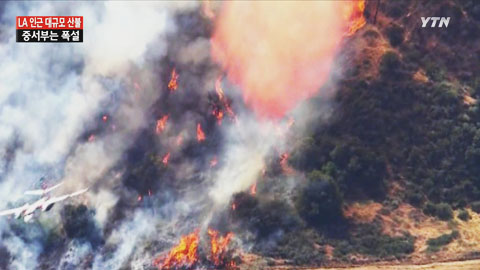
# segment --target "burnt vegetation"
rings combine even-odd
[[[424,214],[448,221],[454,217],[454,210],[462,209],[457,216],[468,223],[470,216],[464,207],[480,213],[480,106],[476,101],[480,96],[480,76],[478,40],[480,31],[480,2],[473,1],[429,1],[429,11],[453,17],[449,27],[444,31],[420,28],[420,15],[416,1],[380,1],[379,17],[387,18],[390,22],[377,25],[379,31],[367,30],[358,32],[356,38],[385,39],[390,45],[373,68],[379,69],[376,77],[363,77],[361,68],[354,76],[342,78],[338,83],[333,115],[327,123],[323,122],[308,135],[295,141],[295,147],[287,162],[303,177],[292,193],[291,200],[259,186],[259,192],[269,196],[256,196],[246,192],[235,194],[231,201],[231,208],[223,212],[222,229],[234,231],[236,235],[248,235],[254,253],[301,265],[324,265],[329,255],[335,260],[355,262],[352,256],[358,254],[373,259],[403,259],[414,251],[415,238],[406,232],[398,236],[387,235],[382,230],[382,225],[377,218],[370,223],[358,224],[344,216],[344,207],[352,202],[373,201],[395,208],[400,203],[408,203],[422,210]],[[104,232],[99,232],[92,218],[93,213],[84,206],[66,205],[61,212],[63,232],[67,239],[89,242],[93,246],[103,246],[103,239],[136,207],[162,206],[167,200],[176,200],[184,184],[200,185],[196,179],[175,179],[174,165],[177,161],[174,155],[169,162],[170,166],[162,165],[162,157],[168,149],[168,142],[155,148],[154,122],[140,135],[122,160],[127,172],[121,178],[124,189],[119,195],[120,199],[109,216],[109,221]],[[155,120],[167,114],[171,123],[182,122],[184,114],[192,114],[197,123],[201,123],[207,137],[202,144],[186,141],[177,155],[190,160],[195,173],[205,171],[213,154],[221,151],[223,138],[217,128],[217,120],[212,114],[211,109],[224,107],[211,88],[212,94],[207,98],[192,90],[190,95],[176,97],[166,90],[152,108]],[[209,61],[193,67],[176,63],[171,59],[163,59],[167,68],[162,71],[162,81],[167,81],[174,66],[180,74],[179,88],[192,88],[201,84],[197,79],[213,67]],[[178,18],[181,31],[186,35],[171,41],[171,55],[176,54],[175,47],[196,37],[208,37],[211,26],[198,18],[198,14],[186,14]],[[453,232],[428,241],[429,251],[434,252],[458,238],[458,232]],[[269,178],[281,178],[282,170],[276,161],[266,171]],[[64,246],[63,239],[57,234],[50,234],[47,240],[54,246]],[[0,268],[10,259],[0,244]],[[413,77],[420,69],[428,79],[422,82]],[[389,192],[394,184],[403,188],[393,195]],[[182,131],[171,125],[172,133],[178,134]],[[439,44],[432,49],[426,45],[434,41]],[[326,254],[326,247],[333,247],[333,252]],[[373,6],[368,4],[367,10],[371,15]],[[410,10],[415,16],[406,17]],[[104,247],[106,254],[110,247]]]

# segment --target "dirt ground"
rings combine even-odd
[[[480,270],[480,260],[469,260],[465,261],[457,261],[451,262],[435,263],[423,265],[383,265],[361,266],[341,268],[307,268],[288,266],[280,266],[268,268],[266,269],[273,270]]]
[[[404,265],[386,266],[388,265],[382,266],[362,266],[350,268],[306,268],[303,270],[480,270],[480,260],[472,260],[470,261],[462,261],[439,263],[435,263],[424,265]],[[295,269],[293,268],[283,268],[286,269]]]

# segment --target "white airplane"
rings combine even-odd
[[[18,219],[23,217],[25,222],[31,221],[36,210],[40,209],[45,212],[49,211],[53,206],[56,203],[81,194],[85,193],[89,189],[87,188],[72,193],[52,198],[48,197],[43,197],[31,204],[27,203],[20,207],[3,211],[0,211],[0,216],[5,216],[14,215],[14,217]],[[42,190],[37,190],[31,195],[42,195],[46,194]],[[50,187],[50,191],[54,188],[58,187],[60,184],[51,188]],[[38,191],[42,191],[42,193],[38,194]]]
[[[24,192],[25,195],[33,195],[44,196],[48,193],[57,188],[61,186],[64,183],[60,183],[58,184],[53,186],[49,188],[46,188],[34,190],[29,190]]]

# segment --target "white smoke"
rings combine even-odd
[[[151,106],[159,96],[158,75],[153,73],[150,62],[165,55],[167,47],[166,36],[176,30],[173,18],[176,12],[196,7],[194,2],[140,2],[54,2],[34,2],[27,6],[19,2],[8,3],[1,20],[9,23],[0,26],[1,34],[10,38],[0,45],[0,156],[0,210],[21,199],[24,191],[32,187],[43,175],[49,175],[49,180],[65,182],[56,192],[60,194],[90,187],[89,193],[82,195],[89,207],[95,209],[97,222],[102,228],[106,223],[109,211],[120,199],[112,192],[122,178],[111,171],[131,145],[138,132],[147,125]],[[275,149],[280,152],[287,151],[291,146],[286,142],[287,125],[276,122],[260,121],[247,111],[239,107],[236,124],[223,124],[221,130],[225,138],[225,147],[218,157],[222,165],[201,174],[198,178],[207,179],[206,183],[184,187],[174,203],[165,193],[167,203],[156,215],[142,209],[127,213],[123,223],[113,229],[105,244],[115,246],[115,251],[106,260],[101,253],[94,255],[93,269],[119,269],[128,264],[133,269],[136,262],[144,258],[143,249],[144,242],[155,234],[157,238],[174,243],[181,234],[201,224],[205,227],[217,211],[222,211],[234,193],[247,190],[260,179],[265,165],[265,158]],[[77,44],[23,44],[15,42],[15,18],[19,15],[84,15],[84,42]],[[208,58],[210,49],[208,40],[202,37],[194,40],[182,47],[172,56],[182,65],[200,69]],[[9,238],[5,245],[12,256],[17,269],[35,269],[41,247],[35,244],[27,245],[18,238]],[[176,92],[177,98],[188,99],[192,91],[205,93],[212,90],[217,73],[209,70],[199,81],[199,85],[190,85]],[[204,117],[197,112],[186,112],[174,127],[183,130],[184,140],[195,140],[195,126]],[[99,115],[104,112],[114,112],[112,119],[106,122],[108,132],[95,135],[93,142],[79,138],[92,125],[99,122]],[[77,266],[90,251],[86,246],[71,245],[60,261]],[[195,161],[176,163],[175,179],[179,181],[189,181],[197,171]],[[308,114],[314,117],[324,113],[309,108],[296,114],[298,124],[305,125]],[[179,134],[169,133],[168,126],[158,141],[162,145],[174,145]],[[115,109],[104,107],[116,93],[121,97],[115,104]],[[182,150],[174,147],[160,151],[171,151],[173,160]],[[0,222],[0,234],[10,228],[5,222]],[[23,250],[29,250],[31,257],[26,261]]]
[[[93,142],[78,143],[85,128],[98,120],[98,113],[111,110],[102,107],[115,91],[134,91],[134,89],[118,89],[105,83],[104,78],[128,82],[128,72],[133,68],[141,71],[141,78],[149,79],[152,75],[143,67],[149,61],[165,55],[166,46],[165,36],[176,28],[172,20],[176,10],[194,7],[195,3],[149,2],[32,2],[27,5],[22,2],[10,2],[5,4],[1,20],[4,24],[0,26],[3,43],[0,43],[0,155],[0,210],[21,199],[24,191],[38,184],[38,179],[47,174],[50,181],[65,181],[60,193],[74,191],[78,188],[95,185],[99,187],[88,194],[92,204],[97,207],[97,220],[104,223],[106,213],[116,200],[112,194],[98,182],[116,162],[131,143],[137,131],[146,124],[145,112],[156,98],[159,92],[150,81],[139,82],[143,92],[139,94],[127,94],[118,106],[115,122],[120,123],[114,131],[99,137]],[[84,16],[84,42],[75,44],[69,43],[58,44],[50,43],[15,43],[15,16],[54,16],[77,15]],[[21,240],[11,237],[4,244],[14,259],[11,265],[17,269],[35,269],[39,249],[33,244],[27,249]],[[0,233],[9,229],[3,221],[0,226]],[[22,258],[29,255],[28,263]]]

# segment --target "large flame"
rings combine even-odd
[[[210,237],[210,255],[210,259],[213,263],[214,265],[218,266],[222,264],[223,262],[224,256],[231,239],[234,235],[230,232],[228,233],[223,237],[218,237],[218,231],[216,231],[212,229],[208,229],[208,234]]]
[[[160,269],[197,269],[196,264],[205,260],[198,258],[198,250],[200,238],[199,237],[199,232],[197,229],[196,231],[182,237],[178,245],[172,248],[166,256],[159,256],[153,261],[153,265]],[[224,236],[219,236],[219,232],[213,229],[209,228],[207,232],[210,238],[210,253],[206,259],[216,267],[223,267],[223,269],[235,269],[235,262],[226,257],[228,251],[228,247],[234,235],[231,231]]]
[[[352,35],[366,24],[366,20],[364,16],[363,15],[365,8],[365,1],[363,0],[358,0],[360,1],[356,1],[354,5],[346,5],[343,14],[345,19],[349,20],[349,25],[348,30],[346,34],[348,36]]]
[[[158,267],[158,269],[173,269],[179,267],[189,267],[193,265],[198,259],[197,255],[197,251],[199,242],[198,231],[189,234],[182,237],[179,244],[172,249],[166,257],[167,258],[159,257],[154,261],[154,265]]]
[[[303,1],[299,2],[291,1],[226,1],[223,5],[220,13],[216,20],[216,26],[212,42],[212,56],[228,73],[229,78],[235,83],[241,86],[245,100],[260,116],[273,117],[281,117],[288,111],[294,108],[298,102],[315,94],[326,81],[331,68],[335,53],[340,41],[346,35],[364,25],[363,11],[364,5],[363,1]],[[357,19],[363,21],[363,23],[356,23]]]

